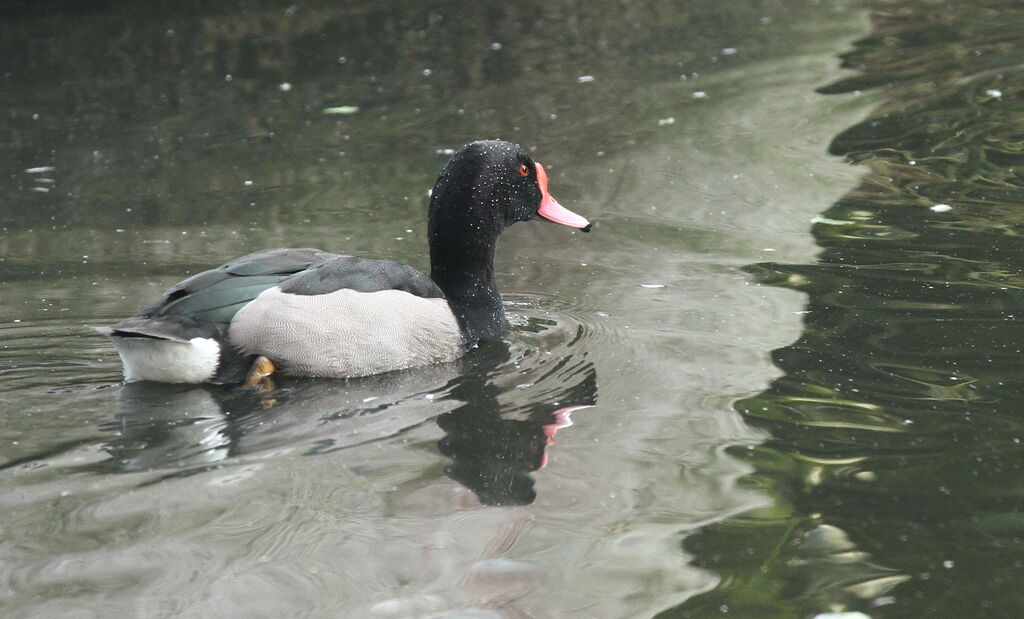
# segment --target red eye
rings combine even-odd
[[[518,170],[519,174],[523,176],[528,176],[529,174],[529,169],[525,164],[521,164]]]

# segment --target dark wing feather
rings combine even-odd
[[[338,258],[340,255],[309,248],[293,248],[289,249],[273,249],[252,253],[228,262],[220,268],[232,275],[241,276],[274,275],[291,274],[299,272],[317,264]]]
[[[338,255],[307,248],[299,249],[276,249],[260,251],[238,258],[216,268],[196,274],[167,290],[158,301],[135,315],[113,326],[114,331],[132,332],[154,337],[156,333],[142,333],[139,326],[145,318],[152,321],[149,331],[159,329],[158,325],[166,324],[167,337],[175,337],[173,331],[180,330],[184,323],[175,317],[189,317],[188,323],[228,323],[238,310],[265,290],[293,275],[318,264],[338,258]],[[171,320],[158,320],[163,317],[171,318]]]
[[[189,290],[186,294],[165,300],[154,315],[182,314],[192,316],[199,320],[227,323],[241,307],[252,300],[266,289],[276,285],[290,275],[233,276],[229,274],[216,281],[209,279],[204,287]]]
[[[283,292],[302,295],[314,295],[325,294],[342,289],[350,289],[360,292],[374,292],[386,290],[399,290],[425,298],[443,298],[444,294],[429,277],[410,266],[391,261],[365,259],[351,256],[339,256],[298,273],[283,281],[280,286]]]
[[[394,289],[429,298],[443,298],[443,293],[429,277],[409,266],[390,261],[370,260],[306,249],[274,249],[257,252],[238,258],[216,268],[196,274],[167,290],[157,302],[133,316],[114,325],[111,330],[114,335],[152,337],[187,341],[191,337],[211,337],[221,332],[239,310],[265,290],[279,284],[284,292],[306,295],[326,294],[344,288],[367,292]]]

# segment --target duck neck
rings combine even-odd
[[[501,298],[494,276],[494,258],[496,237],[488,243],[462,236],[439,233],[431,235],[431,278],[442,290],[468,342],[472,343],[482,339],[497,339],[506,331],[507,323]]]
[[[507,324],[501,299],[494,277],[494,261],[497,240],[505,225],[481,192],[476,177],[465,171],[450,171],[446,170],[439,179],[432,194],[428,223],[428,230],[431,264],[431,277],[444,293],[468,342],[473,343],[481,339],[497,339],[504,333]]]

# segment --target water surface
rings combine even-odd
[[[738,404],[766,392],[785,369],[770,354],[801,337],[807,292],[760,284],[749,264],[811,264],[819,251],[811,219],[857,187],[864,172],[827,153],[828,143],[883,101],[878,93],[823,95],[814,89],[855,75],[835,58],[870,28],[860,7],[847,2],[706,5],[700,2],[566,5],[509,3],[348,6],[326,3],[233,2],[166,6],[44,4],[7,7],[0,29],[0,102],[3,108],[0,261],[0,500],[1,600],[11,616],[592,616],[645,617],[728,589],[725,570],[682,542],[729,517],[780,508],[778,491],[749,481],[770,431]],[[292,245],[401,260],[425,269],[425,196],[450,149],[484,136],[518,140],[548,167],[558,200],[597,222],[590,236],[536,223],[513,227],[499,246],[499,279],[514,326],[508,337],[449,365],[353,381],[288,381],[268,395],[201,387],[122,385],[116,353],[91,329],[137,310],[183,276],[257,249]],[[340,105],[357,107],[355,114],[323,114]]]
[[[875,617],[1019,617],[1024,606],[1019,587],[1024,568],[1021,480],[1023,427],[1021,418],[1022,280],[1021,208],[1024,203],[1022,96],[1024,56],[1019,45],[1024,19],[1019,3],[988,2],[969,6],[911,2],[896,7],[881,3],[872,6],[872,31],[842,57],[858,73],[821,87],[826,96],[879,92],[885,95],[868,117],[836,135],[829,148],[864,170],[861,182],[826,209],[811,230],[822,253],[812,262],[765,261],[747,269],[761,282],[807,293],[801,336],[772,354],[783,374],[768,389],[735,405],[747,422],[772,436],[754,449],[729,450],[755,468],[742,484],[773,495],[772,507],[710,526],[684,542],[698,564],[723,576],[719,587],[664,616],[736,615],[793,617],[847,609]]]

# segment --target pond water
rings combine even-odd
[[[799,617],[850,610],[872,617],[1013,616],[1021,610],[1022,541],[1019,307],[1024,306],[1019,207],[1024,202],[1022,85],[1024,12],[1009,0],[965,7],[914,1],[895,6],[851,1],[552,3],[289,3],[235,0],[221,3],[6,3],[0,12],[0,493],[0,610],[11,617],[599,617],[692,616]],[[596,222],[590,235],[535,223],[516,225],[501,238],[497,269],[513,331],[452,364],[355,380],[288,380],[259,395],[225,388],[122,383],[117,354],[94,328],[131,314],[185,276],[261,248],[295,246],[399,260],[426,270],[425,195],[453,148],[489,136],[520,142],[548,168],[558,201]]]

